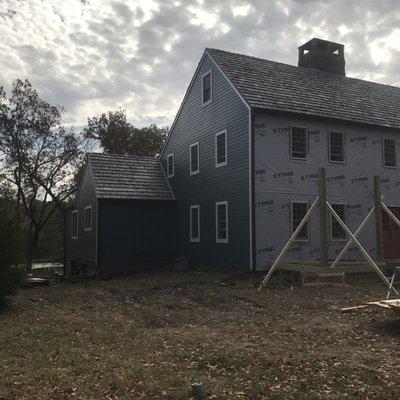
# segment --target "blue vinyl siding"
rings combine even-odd
[[[66,212],[65,219],[65,256],[69,258],[73,258],[88,264],[95,265],[96,261],[96,242],[97,220],[97,201],[90,168],[90,163],[88,163],[85,169],[84,173],[74,206]],[[91,231],[85,231],[84,227],[85,219],[85,207],[92,206],[92,227]],[[78,210],[78,239],[72,239],[72,211],[76,209]]]
[[[131,263],[142,260],[156,260],[173,258],[175,254],[175,213],[175,202],[108,200],[101,200],[99,204],[99,266],[123,263]]]
[[[248,268],[250,264],[249,201],[249,110],[206,53],[201,63],[161,156],[163,165],[166,171],[166,156],[174,152],[175,168],[175,176],[168,179],[177,200],[178,255],[188,256],[193,262],[231,267]],[[215,206],[216,201],[227,201],[229,210],[229,243],[216,243]],[[227,165],[215,168],[215,134],[227,128]],[[190,205],[200,204],[200,243],[190,243]],[[212,102],[202,107],[202,95],[201,78],[208,70],[212,70]],[[199,174],[190,175],[190,145],[199,141]]]

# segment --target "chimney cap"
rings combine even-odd
[[[305,50],[309,51],[314,50],[322,50],[331,51],[332,53],[336,51],[340,51],[344,49],[344,45],[342,44],[318,38],[313,38],[304,44],[298,47],[299,50]]]
[[[298,66],[302,67],[318,69],[322,71],[345,76],[345,69],[344,46],[345,45],[317,38],[314,38],[309,41],[298,48],[299,54],[299,59]]]

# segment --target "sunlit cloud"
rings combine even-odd
[[[130,120],[139,126],[151,123],[171,124],[205,47],[219,48],[292,64],[297,64],[297,47],[315,36],[345,44],[347,75],[389,84],[400,84],[398,65],[400,58],[400,12],[396,1],[351,0],[313,1],[285,0],[94,0],[2,0],[0,12],[0,83],[7,88],[15,78],[28,78],[44,97],[53,103],[66,106],[65,122],[70,125],[83,126],[87,117],[120,107],[125,109]]]

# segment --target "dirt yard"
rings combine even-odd
[[[11,309],[0,315],[0,400],[45,399],[188,399],[190,384],[198,378],[203,381],[211,399],[400,399],[400,322],[392,312],[370,309],[342,315],[339,308],[382,298],[386,288],[373,276],[362,280],[348,279],[350,287],[303,288],[275,281],[274,286],[258,294],[254,287],[260,276],[233,274],[214,269],[192,268],[188,270],[157,270],[128,277],[106,281],[97,280],[21,291],[14,299]]]

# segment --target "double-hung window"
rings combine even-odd
[[[190,175],[193,175],[199,173],[199,143],[197,142],[191,145],[190,146]]]
[[[216,243],[228,243],[228,204],[226,200],[221,202],[216,202],[216,211],[215,209],[216,217]]]
[[[92,206],[87,206],[89,207],[85,207],[85,231],[91,231],[92,229]]]
[[[78,210],[74,210],[73,212],[72,210],[72,239],[78,239]]]
[[[290,134],[290,154],[291,158],[296,159],[307,160],[309,153],[309,137],[307,128],[301,127],[292,126]]]
[[[305,202],[292,202],[291,207],[292,205],[292,233],[297,229],[301,222],[304,218],[309,208],[309,204]],[[309,240],[309,221],[306,221],[295,239],[305,241]]]
[[[167,177],[170,178],[174,176],[174,153],[172,153],[167,156]]]
[[[212,101],[212,74],[211,70],[207,72],[202,76],[202,105],[206,105]]]
[[[334,240],[342,240],[346,239],[346,233],[345,231],[334,216],[332,212],[331,215],[331,239]],[[332,204],[332,208],[344,223],[346,223],[346,205],[344,204]]]
[[[216,167],[218,167],[223,166],[227,164],[227,129],[222,131],[215,134],[215,163]]]
[[[341,132],[337,132],[331,131],[329,133],[329,161],[334,162],[344,162],[345,160],[345,133]]]
[[[193,242],[200,242],[200,209],[199,205],[194,205],[190,207],[190,241]]]
[[[384,139],[383,142],[383,155],[384,167],[395,168],[397,165],[397,157],[396,144],[395,140],[389,139]]]

